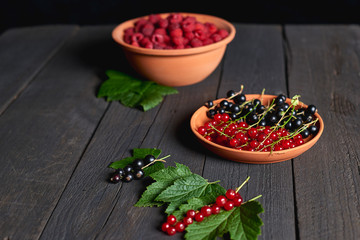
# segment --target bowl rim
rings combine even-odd
[[[279,155],[283,155],[290,152],[294,152],[295,150],[305,148],[309,145],[309,148],[316,143],[322,134],[324,130],[324,124],[323,120],[318,112],[314,114],[318,121],[319,125],[319,129],[317,134],[300,146],[293,148],[279,151],[267,152],[262,152],[242,151],[217,144],[206,139],[196,131],[195,126],[195,120],[199,114],[208,108],[206,106],[202,106],[194,112],[190,120],[190,127],[195,136],[204,143],[210,145],[215,148],[221,149],[226,151],[239,154],[239,155],[244,154],[250,154],[256,156],[256,155],[265,157],[266,156]],[[253,99],[262,95],[260,94],[245,94],[246,98]],[[217,103],[226,98],[215,99],[213,103]],[[277,95],[264,94],[263,96],[276,97]],[[307,105],[300,101],[301,105],[306,107]],[[287,102],[291,99],[287,98],[286,100]],[[257,161],[252,161],[255,162]]]
[[[142,18],[148,17],[150,15],[147,15],[127,20],[119,24],[113,29],[112,33],[112,37],[114,41],[121,45],[125,49],[137,53],[146,55],[169,56],[189,55],[201,53],[209,51],[226,46],[229,43],[234,39],[236,32],[234,25],[228,21],[222,18],[216,16],[205,14],[186,12],[168,12],[166,13],[159,13],[160,16],[167,16],[173,13],[179,13],[186,16],[199,16],[209,18],[209,22],[211,22],[210,19],[214,19],[226,25],[230,30],[228,36],[218,42],[203,46],[193,48],[181,49],[151,49],[133,46],[127,43],[123,39],[123,31],[125,26],[134,22]]]

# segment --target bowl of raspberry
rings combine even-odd
[[[192,85],[202,81],[208,77],[217,67],[221,61],[225,52],[227,45],[232,41],[235,36],[235,27],[229,22],[219,17],[202,14],[190,13],[164,13],[160,14],[153,14],[126,21],[115,27],[112,33],[113,40],[121,46],[126,57],[131,66],[141,75],[148,80],[153,81],[159,84],[172,87]]]
[[[230,89],[226,98],[206,102],[205,106],[200,107],[192,116],[190,122],[191,130],[204,147],[223,158],[234,161],[246,163],[259,164],[275,163],[289,160],[302,154],[313,146],[319,139],[324,129],[324,123],[314,104],[306,105],[298,100],[298,94],[291,99],[287,98],[283,95],[248,94],[236,93]]]

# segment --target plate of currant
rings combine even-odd
[[[282,94],[278,95],[270,95],[264,94],[264,90],[261,94],[243,94],[242,91],[237,92],[231,90],[227,92],[227,98],[208,101],[193,114],[190,121],[190,126],[192,131],[200,142],[209,150],[222,157],[229,160],[246,163],[261,164],[274,163],[289,160],[298,156],[311,148],[319,139],[324,129],[324,123],[315,105],[311,104],[307,105],[299,100],[300,96],[296,95],[291,99]]]

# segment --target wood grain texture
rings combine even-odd
[[[259,200],[263,205],[265,212],[260,215],[265,225],[262,228],[262,234],[258,239],[282,239],[287,240],[296,238],[293,200],[292,166],[291,161],[273,164],[259,165],[247,164],[229,161],[221,158],[212,154],[206,154],[206,163],[204,171],[204,177],[219,179],[225,188],[237,188],[250,175],[250,180],[240,192],[246,201],[258,195],[263,194]],[[282,93],[287,94],[286,85],[285,67],[282,34],[282,30],[280,26],[272,25],[265,26],[257,25],[237,25],[237,35],[228,50],[227,58],[225,59],[222,78],[220,87],[218,97],[225,97],[228,90],[240,90],[240,85],[244,84],[244,93],[260,93],[264,88],[266,93],[276,95]]]
[[[360,98],[358,92],[360,85],[359,77],[360,69],[359,49],[360,30],[359,26],[286,26],[286,35],[289,52],[289,88],[291,94],[300,94],[302,101],[308,104],[314,103],[319,110],[319,114],[323,117],[325,128],[323,135],[314,147],[294,161],[295,184],[299,234],[299,239],[360,239],[360,213],[359,208],[360,188],[359,184],[360,180],[360,154],[358,140],[359,136]]]
[[[64,46],[46,65],[16,101],[12,104],[0,118],[0,150],[1,154],[0,167],[0,180],[3,186],[0,191],[1,200],[0,205],[0,219],[1,239],[37,239],[56,205],[93,133],[107,106],[104,101],[95,97],[94,90],[99,83],[99,79],[86,62],[81,60],[84,49],[90,51],[91,44],[104,38],[105,29],[88,30],[85,28],[67,42]],[[94,36],[89,41],[89,35]],[[13,75],[16,75],[16,68]]]
[[[55,28],[48,26],[31,27],[15,29],[10,30],[1,35],[0,40],[0,70],[1,74],[0,81],[0,114],[4,111],[9,104],[16,99],[19,95],[39,72],[52,56],[62,47],[66,40],[76,33],[78,27],[73,25],[63,26],[59,26]]]
[[[174,162],[185,164],[195,173],[202,174],[204,162],[203,149],[190,132],[190,117],[195,110],[204,104],[206,100],[214,98],[216,93],[221,71],[220,65],[215,72],[204,81],[195,85],[178,88],[180,94],[168,96],[162,105],[156,117],[147,134],[141,143],[140,147],[146,148],[151,147],[155,147],[162,150],[161,156],[172,155],[166,161],[166,166],[175,166]],[[122,239],[142,239],[146,240],[155,239],[165,239],[168,237],[158,229],[166,218],[164,212],[164,208],[141,208],[133,206],[140,197],[142,193],[151,182],[148,179],[143,182],[132,182],[129,184],[123,184],[119,193],[116,204],[108,220],[99,233],[96,239],[118,239],[120,235]],[[174,239],[182,239],[183,234],[178,234],[172,237]]]

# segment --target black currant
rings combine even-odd
[[[235,103],[240,104],[244,103],[246,100],[246,96],[244,94],[240,94],[238,95],[233,98],[233,99]]]
[[[247,123],[252,124],[256,123],[258,120],[258,116],[254,113],[252,113],[248,115],[246,119],[247,121]]]
[[[308,129],[310,133],[310,134],[315,135],[318,131],[318,127],[316,125],[312,125],[308,127]]]
[[[132,164],[132,165],[134,169],[136,168],[140,168],[144,166],[144,161],[141,159],[135,159]]]
[[[285,111],[286,110],[289,108],[289,104],[288,103],[284,103],[283,107]]]
[[[285,102],[285,101],[281,96],[280,98],[280,94],[279,96],[275,98],[275,102],[276,106],[282,106]]]
[[[120,182],[120,181],[122,178],[122,176],[116,172],[111,176],[110,180],[112,183],[116,183]]]
[[[265,111],[266,107],[263,105],[261,105],[256,108],[256,113],[261,114]]]
[[[214,106],[214,105],[213,101],[210,100],[206,102],[205,105],[206,107],[210,108]]]
[[[307,115],[311,115],[315,114],[317,109],[316,108],[314,105],[308,105],[308,106],[305,111],[306,116]]]
[[[146,165],[151,163],[155,161],[155,157],[152,155],[146,155],[144,159],[144,164]]]
[[[132,165],[128,165],[124,167],[124,170],[125,174],[129,173],[133,170],[133,166]]]
[[[311,123],[309,122],[313,121],[313,115],[303,115],[303,117],[302,118],[304,123]]]
[[[226,106],[226,110],[231,111],[231,109],[234,104],[233,102],[228,102],[228,105]]]
[[[135,169],[134,172],[134,178],[138,180],[139,179],[143,178],[144,176],[144,171],[141,169]]]
[[[230,113],[230,115],[229,115],[232,120],[236,120],[238,117],[239,116],[235,113]]]
[[[293,120],[292,121],[292,125],[293,129],[297,129],[299,127],[303,124],[303,121],[301,119],[297,118]]]
[[[229,90],[226,95],[228,98],[229,98],[235,95],[237,93],[233,90]]]
[[[213,118],[216,113],[216,110],[212,109],[211,109],[207,112],[207,116],[210,118]]]
[[[293,128],[292,123],[291,121],[290,121],[286,123],[285,128],[289,130]]]
[[[256,106],[260,106],[261,105],[261,101],[258,99],[254,99],[253,101],[253,105]]]
[[[225,108],[221,107],[217,109],[217,112],[221,114],[222,114],[226,112]]]
[[[221,108],[222,107],[226,107],[225,108],[229,105],[229,102],[226,100],[222,100],[220,103]]]
[[[116,168],[116,173],[120,175],[121,176],[123,176],[125,173],[125,171],[121,168],[117,169]]]
[[[260,121],[258,125],[263,127],[266,126],[267,123],[265,119],[264,119],[260,120]]]
[[[269,124],[273,124],[272,125],[276,123],[278,120],[277,116],[275,114],[271,114],[268,116],[268,120]]]
[[[302,131],[301,134],[304,139],[308,137],[310,134],[309,130],[307,129],[306,129]]]
[[[129,172],[125,174],[123,178],[123,181],[126,182],[131,182],[134,178],[134,177],[133,173]]]
[[[239,113],[241,110],[240,106],[237,104],[233,104],[231,108],[231,112],[234,113]]]

